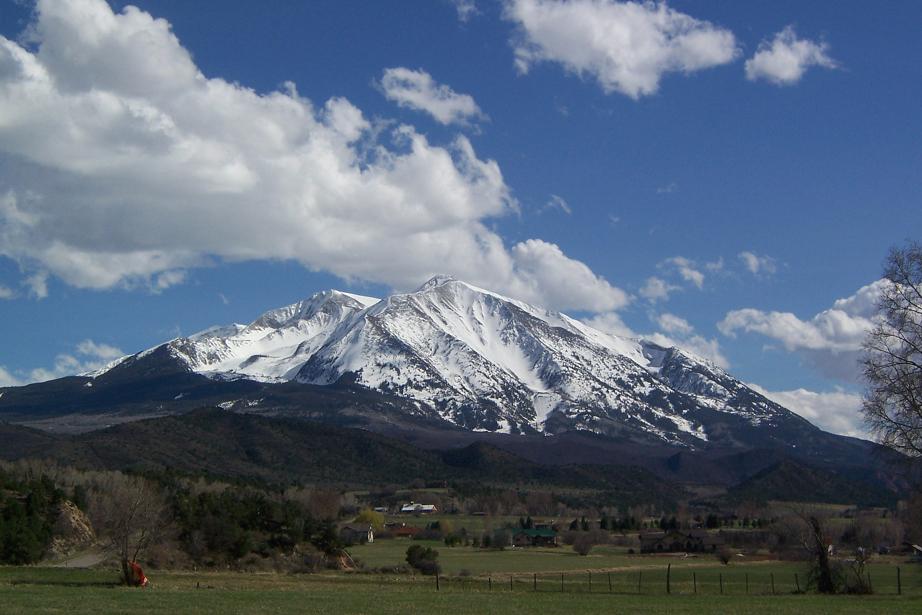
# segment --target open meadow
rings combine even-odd
[[[630,555],[603,547],[583,558],[568,549],[512,549],[497,551],[439,548],[445,572],[439,579],[419,575],[345,572],[303,574],[149,571],[151,588],[131,589],[118,584],[116,570],[85,570],[33,567],[0,567],[0,610],[3,614],[34,613],[117,613],[132,612],[175,613],[430,613],[441,608],[454,614],[483,613],[531,613],[539,611],[545,614],[614,611],[638,613],[922,613],[922,567],[897,560],[880,560],[869,567],[875,594],[867,596],[828,596],[796,592],[798,582],[805,589],[805,569],[797,563],[772,561],[736,562],[724,567],[713,559]],[[369,567],[398,566],[406,541],[390,540],[351,549]],[[897,594],[897,566],[901,573],[902,596]],[[671,567],[667,595],[667,565]]]

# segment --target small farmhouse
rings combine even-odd
[[[340,538],[342,542],[348,545],[370,543],[374,543],[374,532],[372,526],[367,524],[350,524],[343,526],[340,530]]]
[[[534,529],[519,529],[513,536],[513,544],[518,547],[558,546],[558,534],[555,530],[548,528],[536,528]]]
[[[427,504],[422,504],[411,502],[402,506],[400,512],[406,514],[431,514],[437,512],[437,509],[435,505]]]
[[[663,532],[648,532],[640,535],[641,553],[674,552],[714,552],[725,543],[719,535],[710,533],[705,530],[671,530]]]

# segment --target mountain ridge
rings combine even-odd
[[[205,403],[244,412],[312,414],[319,405],[325,420],[357,415],[374,424],[425,421],[470,431],[552,435],[581,430],[619,439],[687,448],[792,448],[825,440],[823,432],[796,414],[771,401],[719,367],[683,349],[606,334],[564,314],[546,310],[446,276],[435,276],[416,290],[379,299],[333,290],[323,291],[288,306],[267,311],[250,323],[214,327],[122,358],[91,374],[5,391],[0,396],[0,416],[54,415],[56,397],[66,397],[58,410],[83,415],[108,409],[140,416],[180,412]]]

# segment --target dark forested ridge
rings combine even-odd
[[[205,408],[185,414],[136,421],[78,435],[55,435],[22,426],[0,423],[0,459],[38,458],[82,468],[151,472],[176,471],[187,475],[278,484],[306,484],[363,487],[425,483],[471,482],[532,488],[592,490],[632,503],[671,502],[689,497],[683,484],[717,484],[732,487],[727,498],[757,500],[794,498],[817,501],[844,501],[872,504],[895,501],[897,487],[878,481],[873,471],[848,468],[837,471],[791,462],[764,452],[711,459],[695,453],[678,453],[657,460],[609,454],[601,447],[594,463],[574,455],[574,463],[540,463],[540,447],[566,447],[593,441],[584,437],[574,443],[564,439],[557,443],[538,442],[531,446],[532,456],[515,452],[517,439],[467,442],[441,448],[426,448],[369,431],[291,418],[276,418]],[[714,469],[729,462],[737,466],[738,474],[720,473]],[[688,479],[697,471],[701,474],[698,481]]]
[[[252,479],[276,483],[334,484],[344,486],[364,486],[460,480],[474,480],[502,484],[538,485],[557,487],[636,490],[653,499],[674,498],[681,490],[656,478],[650,471],[636,467],[582,464],[549,466],[536,463],[482,442],[446,451],[428,450],[371,432],[297,419],[271,418],[208,408],[181,415],[138,421],[73,436],[57,436],[29,428],[6,424],[0,425],[0,457],[9,460],[25,458],[50,458],[63,464],[87,468],[132,470],[137,472],[170,470],[225,479]]]

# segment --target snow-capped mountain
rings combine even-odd
[[[162,357],[165,351],[189,371],[217,380],[242,379],[324,385],[347,382],[414,401],[416,406],[469,430],[555,433],[575,429],[631,438],[641,437],[683,446],[700,447],[716,441],[723,443],[769,441],[774,445],[795,446],[794,441],[817,428],[753,391],[721,369],[682,350],[605,334],[561,313],[541,309],[445,276],[437,276],[415,291],[379,300],[337,291],[324,291],[296,304],[268,312],[250,324],[216,328],[120,360],[117,364],[142,362],[147,355]]]

